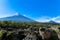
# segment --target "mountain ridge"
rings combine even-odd
[[[37,22],[29,18],[22,15],[13,15],[15,16],[3,17],[5,18],[0,18],[0,20],[1,20],[5,21],[3,20],[10,21],[8,20],[12,21],[21,22]]]

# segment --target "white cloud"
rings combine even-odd
[[[22,15],[25,16],[27,15]]]
[[[42,16],[44,17],[37,18],[37,20],[35,21],[42,22],[47,22],[51,20],[55,21],[56,22],[60,23],[60,20],[57,19],[60,19],[60,16],[57,16],[52,18],[47,16]]]
[[[60,20],[56,20],[54,21],[60,23]]]
[[[56,20],[59,18],[60,18],[60,16],[55,17],[51,18],[51,20],[55,21]]]
[[[51,19],[52,20],[56,22],[60,23],[60,16],[58,16]]]
[[[19,14],[17,11],[14,15],[18,16]]]
[[[48,22],[50,20],[44,19],[39,19],[35,21],[42,22]]]
[[[46,16],[42,16],[44,17],[37,18],[37,20],[35,21],[42,22],[46,22],[50,21],[50,17]]]

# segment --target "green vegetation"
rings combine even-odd
[[[26,29],[31,27],[35,27],[39,28],[42,27],[40,28],[45,27],[47,28],[52,27],[53,30],[58,31],[56,32],[60,34],[58,30],[60,30],[60,24],[55,24],[49,23],[45,23],[33,22],[19,22],[7,21],[0,21],[0,38],[3,34],[3,33],[7,32],[7,36],[11,34],[13,32],[7,31],[6,30],[10,28],[13,29]],[[56,30],[56,28],[57,28],[57,29]],[[18,32],[19,32],[19,31],[18,30]]]
[[[60,24],[55,24],[49,23],[45,23],[33,22],[18,22],[6,21],[0,21],[0,27],[5,28],[29,28],[31,26],[35,27],[39,27],[50,26],[57,26],[55,25],[60,26]]]
[[[4,33],[6,32],[4,30],[0,30],[0,38],[3,34]]]

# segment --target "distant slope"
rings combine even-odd
[[[59,23],[52,20],[51,20],[47,22],[40,22],[46,24],[51,24],[49,23],[53,24],[57,24]]]
[[[49,23],[57,23],[55,21],[51,20],[50,19]]]
[[[8,21],[10,20],[11,21],[22,22],[37,22],[33,20],[21,15],[15,15],[13,16],[2,18],[0,18],[0,20],[1,20],[5,21],[3,20]]]

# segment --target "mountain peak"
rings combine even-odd
[[[29,18],[22,15],[20,15],[17,13],[13,16],[6,17],[4,18],[0,18],[0,20],[7,21],[5,20],[10,21],[8,20],[12,21],[21,22],[37,22]]]
[[[13,15],[17,16],[21,15],[17,12]]]
[[[51,20],[50,19],[49,23],[57,23],[55,21]]]

